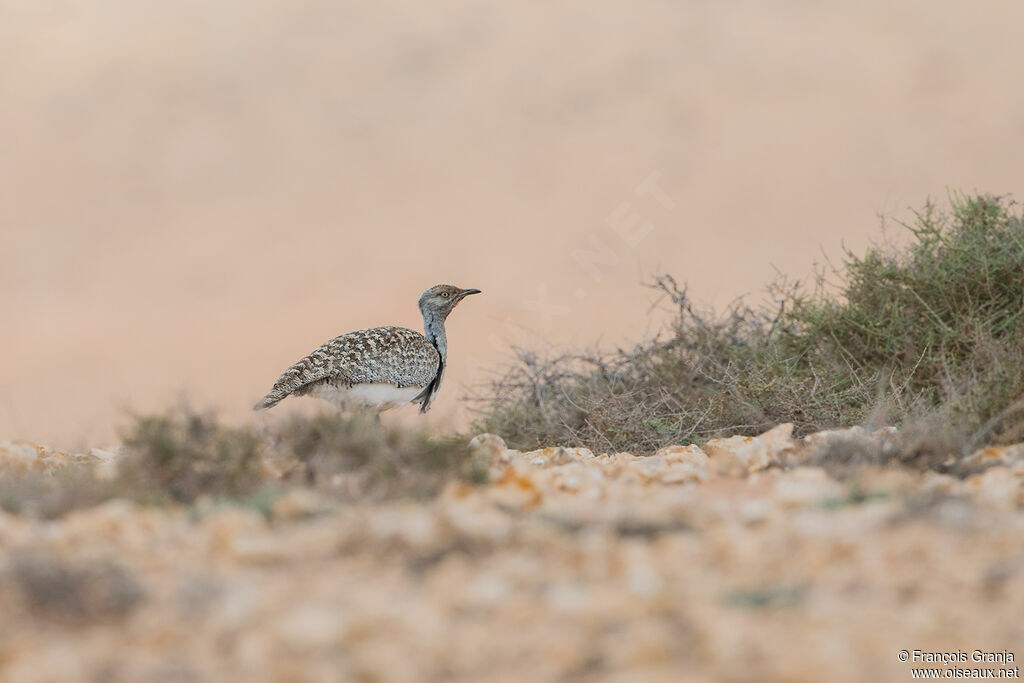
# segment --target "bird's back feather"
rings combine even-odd
[[[271,407],[287,396],[305,394],[315,385],[328,382],[340,387],[374,383],[390,384],[399,387],[427,387],[437,374],[440,364],[440,354],[423,334],[406,328],[387,326],[350,332],[330,340],[284,371],[267,395],[254,406],[255,410],[263,410]]]

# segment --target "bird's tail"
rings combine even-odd
[[[282,398],[272,393],[260,399],[253,407],[253,411],[260,411],[269,409],[279,403]]]

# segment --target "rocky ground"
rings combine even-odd
[[[473,453],[491,467],[491,485],[450,484],[436,500],[347,506],[312,490],[294,489],[270,502],[267,509],[207,504],[189,508],[143,507],[116,500],[47,522],[0,512],[0,679],[7,681],[510,681],[514,680],[733,681],[907,680],[912,664],[899,662],[898,651],[1008,651],[1024,658],[1024,448],[987,449],[975,455],[976,474],[964,478],[895,468],[867,467],[848,477],[811,466],[816,451],[837,439],[868,438],[861,432],[825,433],[795,442],[785,424],[762,436],[712,441],[704,447],[670,447],[648,457],[553,448],[527,453],[508,450],[496,435],[476,436]],[[74,457],[25,444],[0,444],[8,470],[76,467],[76,458],[116,468],[116,455],[104,452]]]

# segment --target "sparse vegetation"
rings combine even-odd
[[[771,303],[756,309],[739,302],[721,314],[698,310],[672,277],[659,277],[654,285],[675,306],[675,321],[661,337],[628,351],[544,357],[524,350],[505,375],[492,384],[477,430],[499,433],[515,448],[582,444],[594,450],[648,452],[669,443],[701,442],[711,437],[755,433],[785,421],[794,423],[797,435],[841,426],[899,424],[898,432],[881,437],[851,435],[828,441],[810,460],[838,474],[885,462],[964,474],[959,457],[982,445],[1024,440],[1024,225],[1019,207],[1004,198],[956,197],[946,212],[928,204],[906,228],[913,238],[906,248],[880,244],[860,256],[847,252],[837,288],[825,287],[823,272],[812,287],[781,281],[769,289]],[[124,436],[125,451],[115,470],[101,476],[94,466],[78,465],[50,472],[0,472],[0,510],[47,519],[119,497],[145,504],[192,504],[200,500],[231,501],[256,507],[269,515],[276,495],[288,487],[312,487],[342,501],[431,496],[453,478],[480,483],[487,474],[469,455],[466,436],[439,439],[354,417],[325,416],[287,421],[271,430],[225,426],[212,417],[185,411],[139,418]]]
[[[954,197],[947,212],[928,204],[908,226],[913,242],[904,248],[878,244],[861,257],[847,251],[837,289],[826,286],[823,271],[812,288],[784,280],[770,287],[771,303],[757,309],[739,302],[721,314],[695,309],[686,292],[668,275],[654,283],[678,311],[667,333],[632,350],[546,358],[534,350],[519,351],[517,362],[489,388],[478,429],[499,433],[516,448],[561,444],[608,450],[650,451],[668,443],[702,442],[710,437],[754,433],[782,422],[794,422],[797,434],[859,424],[940,425],[942,430],[917,429],[890,453],[873,453],[870,459],[934,466],[981,443],[1006,443],[1024,438],[1024,226],[1019,207],[1003,197]]]
[[[413,431],[384,427],[365,416],[346,418],[325,414],[310,419],[294,419],[285,423],[274,439],[274,453],[289,470],[285,480],[298,481],[320,488],[336,487],[335,482],[343,481],[347,495],[359,498],[383,498],[399,496],[419,498],[436,493],[446,481],[457,478],[473,483],[483,483],[487,472],[470,457],[466,438],[457,436],[446,438],[428,437]]]
[[[191,503],[203,495],[233,498],[240,498],[253,494],[264,482],[265,476],[260,465],[264,440],[251,429],[222,427],[212,416],[188,412],[139,417],[123,441],[129,453],[118,469],[118,478],[135,497],[150,502],[162,502],[165,497],[181,503]]]
[[[184,409],[165,414],[138,417],[123,438],[126,450],[112,475],[103,476],[94,465],[75,464],[50,472],[0,472],[0,510],[48,520],[119,497],[148,505],[177,504],[190,505],[203,500],[233,502],[268,512],[276,496],[289,488],[311,487],[340,502],[423,497],[436,493],[448,481],[456,479],[479,484],[487,475],[471,458],[465,438],[440,439],[412,430],[385,426],[359,416],[323,415],[312,418],[294,418],[271,430],[223,425],[213,416]]]

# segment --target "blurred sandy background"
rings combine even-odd
[[[822,253],[835,257],[878,236],[879,212],[904,217],[929,196],[944,199],[947,188],[1003,193],[1019,191],[1024,175],[1024,4],[1017,2],[706,2],[336,2],[301,0],[180,0],[175,2],[0,0],[0,438],[23,438],[65,447],[112,440],[125,411],[158,410],[183,397],[240,420],[283,368],[334,334],[377,324],[420,326],[415,299],[426,286],[442,281],[484,289],[450,318],[451,374],[430,419],[437,425],[465,420],[460,394],[506,358],[506,342],[624,344],[656,329],[641,282],[658,270],[688,281],[695,300],[721,305],[746,292],[756,301],[774,269],[805,276]]]

